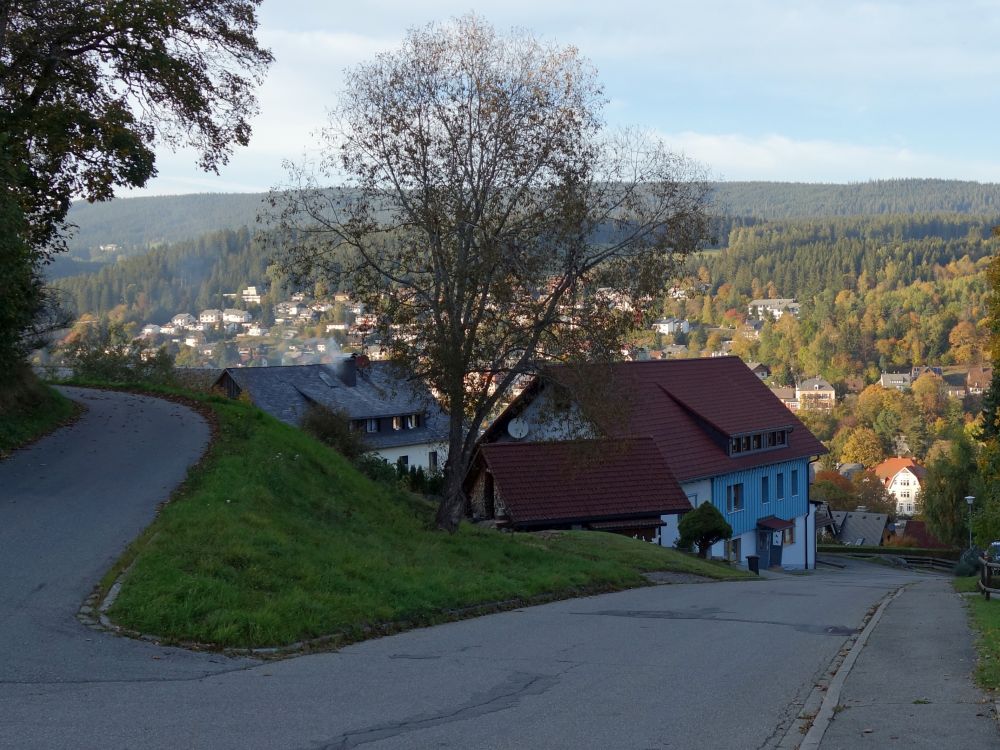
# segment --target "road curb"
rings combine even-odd
[[[817,713],[803,739],[798,746],[799,750],[817,750],[829,725],[834,717],[836,708],[839,704],[840,697],[844,684],[860,654],[888,606],[904,592],[906,586],[901,586],[882,600],[860,634],[855,641],[834,674],[825,691]]]

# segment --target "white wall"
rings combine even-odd
[[[395,465],[401,456],[408,456],[408,466],[422,467],[426,472],[429,468],[429,453],[436,450],[438,454],[438,471],[443,470],[447,455],[447,445],[443,443],[437,444],[423,443],[417,444],[380,449],[375,452],[391,464]]]
[[[552,402],[550,391],[545,389],[525,407],[518,417],[528,425],[528,432],[521,442],[585,439],[596,437],[596,433],[583,417],[575,404],[571,404],[567,410],[556,409]],[[508,442],[512,440],[509,434],[505,431],[497,437],[498,442]]]
[[[693,508],[702,503],[711,500],[711,479],[698,481],[681,484],[681,489],[687,497]],[[668,514],[661,517],[665,524],[660,530],[660,542],[661,546],[671,547],[675,545],[679,535],[678,526],[680,515],[676,514]]]

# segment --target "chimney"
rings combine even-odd
[[[340,361],[337,367],[337,375],[346,386],[351,387],[355,387],[357,383],[357,354],[352,354],[351,356]]]

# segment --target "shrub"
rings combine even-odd
[[[341,412],[337,412],[318,404],[312,404],[301,421],[301,428],[320,441],[331,447],[348,459],[354,462],[361,458],[368,450],[360,433],[351,430],[349,417]]]
[[[733,532],[731,527],[726,521],[718,509],[710,502],[705,502],[693,510],[683,515],[679,523],[680,536],[677,545],[681,549],[689,548],[693,544],[698,546],[698,557],[705,558],[711,546],[721,540],[730,538]]]

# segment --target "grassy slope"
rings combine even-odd
[[[642,585],[644,570],[679,570],[717,577],[741,576],[735,569],[615,535],[581,532],[548,535],[502,534],[465,525],[453,536],[430,530],[433,506],[410,494],[371,482],[325,446],[248,406],[215,396],[203,399],[219,418],[220,433],[206,460],[192,472],[184,488],[134,546],[135,562],[110,613],[113,619],[126,627],[176,640],[191,640],[225,646],[271,646],[337,632],[360,638],[369,627],[392,622],[429,623],[449,618],[448,609],[545,594],[568,596],[578,592]]]
[[[14,384],[0,396],[0,459],[8,452],[28,443],[54,429],[74,416],[79,409],[76,405],[53,389],[37,381],[29,374],[20,382]]]
[[[982,596],[969,598],[968,604],[972,624],[978,635],[977,642],[978,659],[976,667],[976,680],[982,688],[993,690],[1000,689],[1000,601],[994,598],[987,602]],[[978,591],[977,576],[955,578],[954,583],[956,591],[961,592]]]

